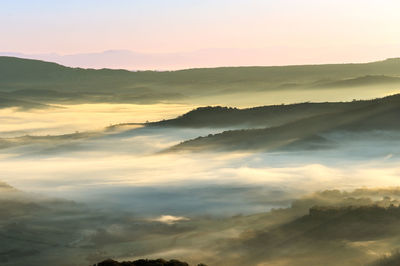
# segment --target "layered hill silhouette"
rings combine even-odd
[[[240,122],[262,125],[266,125],[270,121],[272,126],[263,128],[230,130],[217,134],[212,134],[187,141],[171,148],[170,151],[186,150],[190,151],[213,150],[268,150],[285,149],[293,147],[299,148],[330,145],[324,138],[324,134],[347,131],[353,132],[384,131],[400,131],[398,120],[400,113],[400,94],[368,101],[357,101],[346,103],[323,103],[319,104],[307,103],[295,105],[266,107],[241,110],[214,108],[194,111],[174,120],[158,122],[158,125],[205,125],[207,116],[212,118],[211,126],[219,123],[214,120],[220,120],[226,122],[231,121],[231,125],[236,125]],[[221,113],[219,116],[211,113]]]
[[[316,87],[320,86],[325,87],[339,88],[344,87],[342,88],[357,86],[373,86],[382,84],[399,83],[400,79],[399,77],[395,77],[382,75],[367,75],[365,76],[337,81],[329,82],[323,82],[319,84],[316,84]]]
[[[360,64],[344,64],[262,67],[228,67],[180,70],[181,71],[143,71],[133,72],[124,70],[71,68],[43,61],[0,56],[0,98],[8,99],[9,103],[0,107],[7,107],[11,105],[29,108],[42,108],[41,104],[70,103],[94,103],[98,102],[117,103],[151,103],[167,101],[190,100],[207,97],[222,96],[234,93],[241,93],[243,97],[248,97],[253,93],[279,91],[288,89],[295,90],[311,89],[322,90],[328,90],[333,88],[342,88],[367,87],[372,85],[380,87],[388,86],[394,88],[400,84],[400,59],[392,59],[376,62]],[[34,107],[32,103],[39,104]]]

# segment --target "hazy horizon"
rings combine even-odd
[[[3,7],[0,11],[0,23],[9,26],[0,28],[0,34],[7,37],[7,42],[0,42],[0,53],[21,53],[72,66],[102,68],[124,68],[132,70],[157,69],[163,70],[199,67],[254,65],[287,65],[365,62],[400,56],[400,35],[397,27],[400,23],[400,19],[396,12],[400,7],[399,2],[394,0],[372,1],[353,0],[347,1],[323,2],[314,0],[286,1],[246,1],[242,0],[228,1],[188,1],[174,0],[167,3],[159,0],[143,1],[79,1],[75,0],[66,2],[44,0],[34,1],[13,1],[7,0],[2,2]],[[126,59],[126,54],[110,56],[106,51],[133,51]]]
[[[387,60],[385,59],[400,58],[400,53],[391,52],[391,49],[383,49],[381,55],[365,57],[351,53],[352,55],[343,54],[337,58],[327,58],[318,54],[314,54],[307,52],[314,49],[304,49],[303,54],[303,59],[295,60],[289,56],[281,58],[270,58],[278,51],[286,51],[286,54],[296,54],[300,51],[289,47],[275,47],[268,49],[205,49],[186,52],[164,53],[143,53],[127,50],[123,50],[113,49],[99,52],[68,54],[48,53],[28,54],[16,52],[4,52],[0,51],[0,56],[8,56],[29,59],[39,60],[57,63],[69,67],[100,69],[106,68],[111,69],[122,69],[132,71],[144,71],[148,70],[161,71],[169,71],[202,68],[235,67],[258,66],[285,66],[308,65],[340,64],[353,63],[366,63]]]

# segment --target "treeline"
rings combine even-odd
[[[142,259],[134,261],[128,261],[120,262],[110,259],[108,259],[104,261],[94,265],[92,266],[189,266],[189,264],[188,263],[173,259],[172,260],[156,259],[157,260]],[[207,266],[204,264],[199,264],[196,266]]]
[[[400,112],[400,94],[387,97],[366,101],[359,101],[347,103],[326,103],[326,106],[332,106],[331,112],[323,112],[321,108],[314,109],[314,115],[309,112],[309,117],[295,119],[299,116],[305,116],[306,112],[302,112],[299,110],[287,111],[286,119],[282,119],[283,115],[278,115],[278,113],[274,116],[277,120],[281,119],[281,125],[262,128],[253,128],[225,131],[221,133],[198,138],[186,141],[170,149],[171,151],[184,150],[194,151],[209,150],[255,150],[310,149],[332,147],[328,140],[324,140],[324,135],[329,133],[385,131],[400,131],[400,125],[398,119]],[[267,116],[264,116],[265,121],[275,121]],[[259,114],[253,119],[259,119],[263,116]],[[338,108],[341,106],[345,106],[345,108]],[[315,105],[325,105],[323,103]],[[308,104],[309,107],[314,104]],[[290,121],[285,123],[284,120]]]

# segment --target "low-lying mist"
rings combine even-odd
[[[149,126],[138,124],[123,124],[105,128],[101,126],[115,110],[103,114],[93,130],[86,131],[99,110],[89,111],[76,121],[70,119],[83,110],[77,107],[73,114],[47,114],[0,110],[6,114],[2,119],[7,125],[7,130],[1,129],[0,152],[0,180],[8,184],[0,183],[0,264],[8,266],[15,265],[90,265],[110,257],[121,260],[131,260],[139,258],[175,258],[193,263],[213,265],[363,265],[376,262],[397,248],[399,241],[396,226],[400,220],[398,213],[400,180],[399,155],[400,134],[395,131],[382,131],[354,132],[336,131],[321,135],[331,144],[323,148],[267,151],[193,152],[166,152],[170,147],[187,140],[236,128],[203,128]],[[146,122],[145,116],[140,116],[143,109],[138,110],[135,117],[122,108],[116,117],[124,122]],[[159,116],[170,117],[187,106],[171,106],[169,112],[154,111],[152,118],[157,121]],[[381,219],[372,219],[377,213]],[[60,253],[66,258],[60,262]],[[112,124],[120,123],[113,119]]]
[[[1,219],[0,228],[0,262],[5,265],[89,265],[111,257],[121,260],[132,260],[140,258],[177,257],[192,264],[205,262],[209,265],[382,265],[385,259],[396,259],[396,252],[393,258],[386,255],[398,247],[398,223],[400,219],[400,192],[398,188],[376,189],[359,189],[351,191],[328,190],[310,194],[291,201],[290,206],[250,215],[228,216],[224,217],[212,215],[161,215],[145,217],[138,216],[134,211],[121,210],[102,205],[101,208],[70,201],[21,192],[4,184],[0,184],[1,195],[0,200]],[[249,192],[255,201],[275,197],[275,194],[261,193],[257,188]],[[168,200],[161,195],[157,200]],[[238,194],[238,190],[231,190],[230,193]],[[60,262],[60,253],[65,257]],[[227,194],[221,193],[221,198]],[[215,190],[208,193],[219,192]]]
[[[352,189],[360,187],[381,187],[399,185],[397,176],[400,170],[397,165],[399,156],[395,143],[399,142],[400,138],[397,133],[383,132],[371,132],[360,138],[360,134],[340,133],[325,135],[329,140],[337,144],[325,150],[308,150],[269,152],[216,152],[194,153],[158,153],[186,139],[219,132],[225,129],[160,128],[127,126],[121,128],[104,130],[96,134],[82,135],[76,138],[67,137],[62,135],[56,138],[48,137],[25,139],[23,144],[1,149],[3,159],[0,163],[2,171],[2,180],[22,190],[70,199],[75,199],[96,205],[111,205],[136,212],[140,215],[164,215],[207,214],[230,215],[256,213],[278,206],[287,206],[291,200],[304,194],[327,189]],[[260,195],[260,199],[256,199],[254,195]]]

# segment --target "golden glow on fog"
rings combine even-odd
[[[77,105],[65,105],[60,108],[37,110],[19,111],[13,108],[0,109],[0,137],[7,137],[18,136],[26,134],[39,135],[45,135],[66,134],[78,131],[98,130],[103,128],[112,124],[127,123],[142,123],[148,121],[156,121],[158,120],[172,118],[193,109],[193,106],[178,104],[155,104],[149,105],[127,104],[81,104]]]

